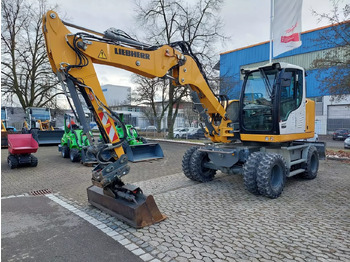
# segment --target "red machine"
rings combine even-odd
[[[22,166],[30,166],[35,167],[38,163],[38,159],[30,153],[35,153],[38,149],[38,144],[36,140],[32,136],[32,134],[8,134],[8,148],[9,154],[7,160],[8,164],[11,169]]]

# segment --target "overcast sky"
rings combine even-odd
[[[135,22],[135,5],[133,0],[48,0],[50,6],[59,5],[58,13],[60,17],[71,23],[102,32],[111,27],[121,29],[134,36],[137,31],[137,26]],[[219,59],[219,53],[269,40],[270,0],[227,0],[223,3],[221,14],[224,24],[224,34],[231,37],[230,41],[227,41],[224,46],[220,47],[216,51]],[[311,15],[312,8],[319,13],[329,13],[332,8],[330,0],[303,0],[302,23],[302,31],[304,31],[327,25],[326,21],[318,23],[317,18]],[[131,74],[123,70],[104,66],[97,66],[96,70],[101,84],[108,84],[132,86],[130,79]],[[197,0],[188,0],[187,2],[192,3]]]

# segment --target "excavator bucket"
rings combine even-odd
[[[106,194],[102,188],[93,185],[87,189],[88,199],[90,204],[107,213],[123,221],[131,226],[135,228],[140,228],[154,224],[159,222],[167,218],[165,215],[161,214],[156,204],[152,195],[147,196],[143,194],[139,194],[135,201],[129,201],[124,198],[120,197],[115,198]]]
[[[97,160],[94,154],[90,152],[89,153],[88,147],[83,147],[81,150],[81,161],[83,165],[87,166],[91,166],[97,163]]]
[[[61,139],[64,133],[64,130],[43,131],[40,130],[35,130],[33,134],[34,139],[35,137],[35,133],[37,133],[37,140],[39,144],[39,145],[50,144],[57,144],[61,143]],[[32,129],[31,131],[33,131]]]
[[[134,162],[145,161],[155,159],[159,159],[164,158],[164,154],[162,149],[158,143],[145,143],[147,144],[131,145],[125,146],[124,151],[125,149],[129,161]]]

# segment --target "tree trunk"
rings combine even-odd
[[[168,133],[168,138],[173,138],[173,126],[174,128],[173,114],[174,96],[174,88],[175,88],[171,82],[169,84],[169,98],[168,115],[167,119]]]

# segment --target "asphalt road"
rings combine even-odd
[[[86,221],[44,196],[37,196],[35,197],[18,197],[1,200],[1,206],[2,210],[1,215],[2,226],[1,239],[1,261],[7,261],[84,261],[88,262],[103,261],[120,261],[131,262],[142,261],[139,257]]]
[[[330,149],[344,149],[344,141],[342,140],[333,140],[331,136],[319,136],[319,138],[320,142],[324,142],[326,143],[326,147]]]

